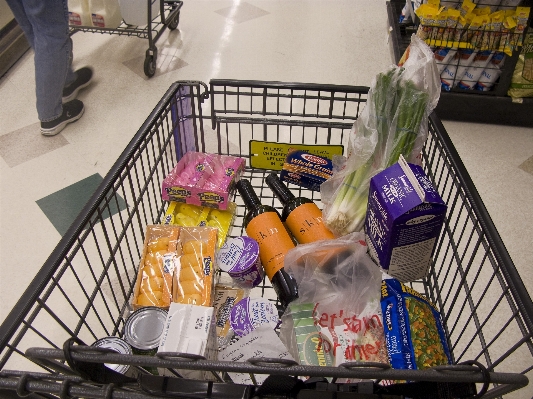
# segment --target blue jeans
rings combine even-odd
[[[6,0],[31,46],[34,51],[34,55],[37,107],[38,116],[41,121],[49,121],[62,115],[62,96],[63,88],[75,80],[75,75],[71,68],[72,56],[72,42],[69,35],[67,0]]]

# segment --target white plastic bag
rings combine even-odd
[[[354,233],[337,239],[321,241],[300,245],[289,251],[285,258],[285,268],[297,281],[299,289],[299,298],[290,304],[282,319],[280,338],[295,359],[299,360],[301,364],[313,365],[336,366],[346,362],[359,361],[367,361],[387,363],[380,303],[381,272],[368,256],[363,233]]]

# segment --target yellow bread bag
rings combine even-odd
[[[134,310],[146,306],[154,306],[164,308],[169,308],[172,296],[172,281],[176,260],[176,249],[180,232],[180,227],[176,226],[148,225],[146,229],[145,240],[143,249],[143,253],[138,271],[136,284],[134,290],[134,297],[132,303]]]
[[[177,256],[176,269],[174,274],[172,295],[173,301],[177,303],[204,306],[211,306],[213,301],[214,269],[215,250],[217,243],[217,237],[218,229],[210,227],[181,227],[179,242],[177,246]]]

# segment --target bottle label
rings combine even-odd
[[[259,255],[264,269],[270,281],[280,269],[284,267],[284,258],[287,252],[295,246],[285,227],[275,212],[267,212],[259,215],[249,222],[246,228],[247,235],[257,241],[259,245]]]
[[[321,210],[313,203],[306,203],[299,206],[290,213],[286,220],[286,224],[291,233],[300,244],[304,244],[320,240],[331,239],[335,239],[334,235],[323,223]]]

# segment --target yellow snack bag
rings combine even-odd
[[[416,13],[420,20],[420,24],[417,32],[417,36],[424,40],[430,39],[434,39],[433,35],[433,31],[436,26],[438,26],[437,19],[439,13],[439,9],[429,4],[423,4],[417,9]]]
[[[491,14],[491,8],[488,6],[480,6],[472,10],[472,13],[477,16],[483,15],[487,15]]]
[[[441,41],[443,38],[445,30],[447,23],[448,15],[448,11],[446,10],[442,10],[444,11],[439,12],[436,19],[436,25],[439,27],[434,32],[432,39],[436,41],[437,40]]]
[[[522,46],[523,40],[523,35],[527,26],[530,13],[530,7],[516,7],[516,26],[514,32],[515,44],[518,46]]]
[[[490,15],[491,21],[489,25],[488,40],[487,49],[495,50],[499,47],[500,43],[502,37],[503,23],[505,16],[504,11],[496,11]]]
[[[208,207],[202,207],[196,205],[171,201],[168,207],[164,218],[161,224],[170,225],[177,225],[185,227],[206,226],[213,227],[218,229],[218,238],[217,247],[219,248],[223,246],[229,233],[235,217],[237,208],[237,203],[229,202],[226,210],[221,210]]]
[[[454,32],[454,36],[453,38],[454,42],[459,42],[463,40],[465,38],[463,38],[466,34],[466,28],[468,25],[466,18],[460,15],[459,15],[456,26]]]
[[[472,12],[475,9],[476,5],[473,1],[469,0],[464,0],[459,10],[461,14],[463,17],[468,14]]]
[[[514,17],[514,10],[513,12],[513,16],[509,16],[507,12],[505,12],[505,17],[502,23],[502,29],[501,36],[498,49],[499,52],[504,52],[508,55],[512,57],[513,47],[511,44],[513,35],[512,31],[516,26],[516,20]]]
[[[468,40],[473,47],[476,48],[481,44],[483,34],[483,30],[485,23],[485,16],[474,16],[470,25],[468,29]]]
[[[447,43],[443,43],[443,47],[453,47],[453,43],[454,37],[459,19],[461,18],[459,10],[449,9],[447,11],[446,28],[443,35],[442,40]]]

